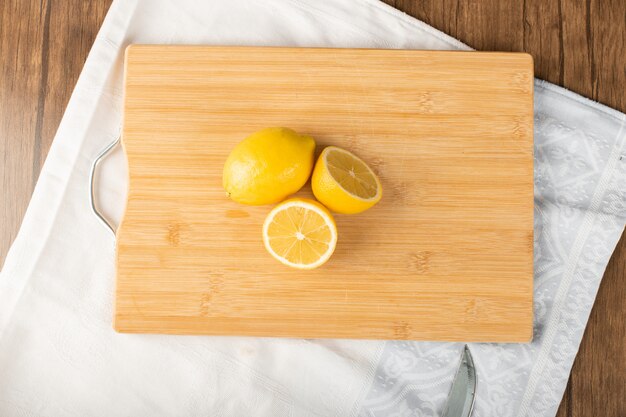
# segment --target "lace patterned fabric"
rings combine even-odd
[[[597,129],[604,115],[587,102],[588,109],[572,94],[538,80],[535,89],[535,231],[534,254],[534,336],[531,344],[470,344],[478,374],[478,384],[474,416],[552,416],[556,414],[606,264],[623,230],[626,219],[626,132],[624,118],[615,117],[613,130]],[[360,417],[388,417],[437,416],[442,412],[463,345],[450,343],[390,342],[385,346],[373,385],[364,402]]]

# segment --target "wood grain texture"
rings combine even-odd
[[[133,45],[126,52],[123,142],[129,165],[129,193],[125,216],[117,234],[117,277],[115,326],[118,331],[271,336],[528,342],[532,334],[533,152],[533,62],[528,54],[419,51]],[[233,147],[252,132],[268,126],[287,126],[316,139],[319,151],[330,144],[346,148],[370,162],[382,181],[384,197],[376,207],[356,216],[337,216],[340,244],[329,262],[315,271],[297,271],[274,261],[262,246],[261,226],[271,207],[242,206],[227,198],[222,187],[222,166]]]
[[[5,198],[0,199],[0,265],[4,260],[9,246],[16,234],[38,173],[38,165],[43,160],[88,51],[111,0],[51,0],[51,7],[43,0],[0,0],[0,192]],[[478,49],[489,50],[526,51],[534,55],[536,75],[626,112],[626,98],[624,94],[626,59],[626,3],[622,0],[557,0],[550,2],[543,0],[385,0],[390,4],[454,36]],[[626,348],[626,328],[622,324],[626,318],[625,290],[626,260],[626,236],[621,239],[604,276],[559,413],[559,417],[586,417],[601,414],[608,417],[623,417],[626,413],[626,363],[623,359]],[[41,66],[63,70],[63,78],[46,81],[47,89],[40,88]],[[35,129],[37,113],[45,108],[46,129],[38,134]],[[53,11],[57,17],[53,27],[45,16]],[[34,165],[33,153],[36,148],[42,155]],[[49,48],[68,51],[63,58]],[[50,35],[59,40],[52,45]]]
[[[536,76],[562,86],[626,113],[626,53],[626,3],[622,0],[523,0],[423,0],[384,0],[389,4],[439,29],[479,50],[523,51],[533,55]],[[626,305],[623,301],[626,291],[626,232],[619,242],[605,273],[583,338],[559,412],[557,417],[584,417],[600,415],[611,417],[626,417],[626,325]]]
[[[40,171],[65,108],[88,53],[110,4],[110,0],[102,1],[62,0],[1,0],[0,5],[0,197],[0,266],[4,261],[9,247],[16,235]]]

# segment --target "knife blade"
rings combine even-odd
[[[469,417],[472,412],[474,404],[476,385],[476,373],[472,356],[470,350],[466,344],[461,355],[461,360],[455,376],[452,385],[442,417]]]

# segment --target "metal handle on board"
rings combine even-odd
[[[109,230],[115,235],[116,231],[112,225],[112,222],[108,219],[98,210],[96,205],[95,188],[95,183],[96,171],[99,165],[104,158],[111,153],[114,148],[120,143],[120,137],[118,136],[116,140],[111,143],[104,149],[98,155],[94,161],[91,168],[90,175],[90,202],[92,210],[94,213]]]

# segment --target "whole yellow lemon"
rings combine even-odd
[[[241,142],[232,150],[225,163],[223,171],[223,186],[230,198],[239,203],[251,205],[262,205],[276,203],[299,190],[307,181],[312,171],[314,160],[315,141],[311,136],[301,135],[291,129],[282,127],[272,127],[264,129],[252,134]]]

